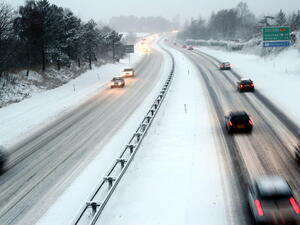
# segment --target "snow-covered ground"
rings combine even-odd
[[[213,129],[210,122],[206,93],[202,87],[200,77],[196,68],[180,53],[172,50],[175,57],[175,76],[167,97],[134,160],[120,183],[97,224],[114,225],[148,225],[158,224],[171,225],[221,224],[226,224],[225,208],[221,180],[221,173],[219,169],[217,155],[212,133]]]
[[[115,76],[119,76],[124,67],[131,67],[139,61],[143,55],[140,51],[138,51],[130,56],[130,65],[128,59],[121,60],[120,63],[114,64],[108,64],[88,71],[66,84],[58,88],[43,92],[34,94],[31,98],[26,99],[22,102],[16,103],[0,109],[0,138],[0,144],[9,149],[15,144],[20,141],[21,136],[23,140],[42,127],[55,120],[59,117],[75,108],[83,102],[108,86],[108,82]]]
[[[227,61],[231,62],[233,69],[244,77],[249,77],[254,81],[256,89],[258,90],[267,97],[300,126],[300,105],[298,104],[300,95],[300,54],[298,50],[294,48],[290,48],[282,52],[278,55],[271,55],[265,58],[254,55],[248,54],[216,50],[205,47],[201,47],[200,50],[217,58],[221,61]]]

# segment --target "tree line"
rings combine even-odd
[[[206,22],[206,20],[200,17],[197,19],[192,19],[190,22],[185,24],[183,30],[178,34],[178,38],[183,39],[201,39],[206,40],[210,39],[221,40],[248,40],[256,36],[260,36],[261,28],[267,26],[280,26],[289,25],[292,31],[300,30],[300,10],[299,10],[288,15],[281,9],[277,14],[265,16],[258,18],[249,10],[247,3],[241,1],[235,8],[227,9],[223,9],[211,14],[210,18]]]
[[[4,72],[19,69],[30,69],[35,68],[45,70],[47,66],[54,65],[59,69],[63,66],[70,67],[74,61],[80,67],[84,62],[88,62],[91,69],[92,62],[110,55],[117,59],[123,53],[116,51],[123,46],[120,41],[123,36],[106,26],[100,28],[92,19],[85,23],[71,11],[50,3],[46,0],[28,0],[16,10],[4,3],[0,3],[0,75]]]

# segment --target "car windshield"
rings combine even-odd
[[[231,121],[235,123],[243,123],[249,120],[249,117],[245,114],[241,114],[239,115],[235,115],[231,116]]]
[[[241,84],[251,84],[254,83],[250,80],[241,80]]]
[[[129,72],[133,71],[133,69],[124,69],[124,72]]]

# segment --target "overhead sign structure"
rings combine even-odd
[[[134,45],[125,45],[125,53],[134,53]]]
[[[290,45],[290,27],[286,26],[282,26],[280,27],[266,27],[262,29],[263,41],[263,47],[285,47]]]

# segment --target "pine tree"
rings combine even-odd
[[[276,15],[275,19],[278,26],[282,26],[287,25],[287,19],[286,14],[282,11],[284,10],[280,10],[278,14]]]

